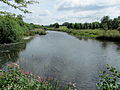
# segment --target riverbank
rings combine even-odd
[[[100,40],[115,41],[120,41],[120,34],[118,30],[109,30],[95,29],[94,30],[90,29],[83,30],[75,29],[69,29],[66,27],[62,27],[64,26],[57,28],[48,28],[48,30],[57,31],[65,32],[78,38],[91,38]]]
[[[20,66],[18,64],[14,63],[10,64],[9,63],[6,67],[6,70],[4,70],[0,69],[0,90],[14,90],[12,89],[17,90],[59,90],[60,88],[58,84],[56,83],[58,82],[56,82],[51,79],[47,79],[39,77],[41,76],[36,76],[34,75],[30,72],[25,72],[24,70],[20,69]],[[67,90],[75,90],[75,87],[72,87],[76,85],[74,85],[70,84],[72,85],[66,85],[68,86],[64,89]]]
[[[32,30],[28,31],[30,32],[26,32],[19,42],[12,43],[8,43],[0,44],[0,46],[5,46],[14,45],[22,43],[27,40],[29,40],[35,36],[36,35],[46,35],[47,33],[45,30],[41,29],[36,29]]]

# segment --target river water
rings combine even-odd
[[[27,71],[31,72],[36,75],[40,75],[42,77],[52,77],[58,80],[62,83],[67,83],[71,82],[73,83],[77,83],[77,86],[78,90],[97,90],[96,84],[98,81],[98,76],[100,72],[101,71],[105,70],[106,63],[107,64],[109,64],[115,67],[120,70],[120,43],[110,42],[104,41],[100,41],[89,39],[79,39],[70,35],[66,33],[53,31],[48,31],[48,34],[44,36],[37,36],[30,40],[24,43],[16,45],[8,46],[4,46],[0,47],[0,67],[3,67],[6,63],[13,62],[19,63],[21,67]]]

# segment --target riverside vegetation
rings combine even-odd
[[[104,16],[101,20],[101,22],[83,23],[74,23],[76,24],[66,22],[61,25],[60,28],[58,23],[56,23],[52,25],[51,23],[50,27],[46,27],[49,29],[59,31],[63,31],[68,33],[77,37],[89,37],[94,38],[107,40],[118,41],[120,40],[120,32],[119,34],[120,26],[120,16],[116,18],[112,19],[109,18],[109,16]],[[58,84],[51,83],[51,80],[43,80],[41,77],[32,75],[32,73],[28,72],[26,72],[18,67],[20,66],[16,64],[9,64],[5,69],[1,70],[0,71],[0,90],[57,90],[60,88]],[[42,26],[33,24],[32,23],[30,24],[23,21],[22,15],[17,15],[9,13],[5,11],[0,11],[0,44],[9,43],[15,43],[21,41],[24,36],[35,35],[33,34],[45,35],[46,33],[43,29],[39,29],[35,30],[37,28],[42,28]],[[106,71],[103,71],[99,77],[100,77],[100,82],[96,84],[100,90],[118,90],[120,89],[120,85],[119,81],[120,77],[120,72],[116,70],[116,69],[112,67],[108,67]],[[0,0],[0,2],[4,2],[3,3],[8,5],[25,13],[29,13],[29,11],[25,9],[23,9],[23,7],[27,7],[27,4],[32,4],[33,2],[34,1],[18,0],[12,0],[17,4],[10,3],[10,0]],[[75,85],[69,85],[64,89],[67,90],[75,90]]]
[[[57,24],[59,23],[52,24],[51,23],[49,27],[46,28],[49,30],[61,31],[66,32],[79,38],[83,37],[86,38],[94,38],[103,40],[116,41],[120,41],[120,16],[116,17],[118,18],[110,19],[110,17],[108,16],[104,16],[101,20],[101,22],[84,23],[72,23],[66,22],[61,25]]]
[[[24,22],[22,16],[20,15],[15,16],[9,15],[0,15],[0,42],[1,44],[8,43],[13,43],[21,41],[21,39],[25,36],[36,35],[34,34],[44,35],[46,34],[45,30],[41,29],[37,29],[35,28],[39,28],[42,26],[33,24],[32,23],[30,24]]]
[[[13,64],[9,64],[7,65],[5,70],[0,70],[0,90],[59,90],[60,88],[60,86],[56,83],[58,82],[51,79],[47,79],[49,80],[39,77],[41,76],[36,76],[34,75],[30,72],[25,72],[24,70],[20,69],[19,65],[15,63],[11,63]],[[74,84],[70,84],[65,87],[64,86],[64,90],[75,90],[75,86]]]
[[[30,72],[25,72],[24,70],[20,69],[19,65],[15,63],[11,63],[13,64],[8,64],[5,68],[4,70],[0,69],[0,90],[62,90],[59,88],[61,88],[57,82],[52,79],[47,79],[39,77],[41,76],[36,76],[34,75]],[[119,81],[120,77],[120,72],[118,71],[114,68],[108,65],[107,66],[107,70],[104,71],[99,75],[100,79],[98,83],[96,84],[99,90],[118,90],[120,89],[120,85]],[[78,90],[76,89],[76,85],[75,83],[71,83],[69,84],[64,86],[64,90]]]

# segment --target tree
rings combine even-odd
[[[104,30],[108,30],[109,28],[109,20],[110,20],[109,16],[104,16],[101,20],[102,27]]]
[[[16,19],[12,17],[8,16],[0,16],[0,43],[8,43],[15,42],[20,40],[22,35],[23,35],[23,30],[20,26],[18,22],[16,22]]]
[[[56,23],[52,25],[56,28],[59,28],[59,24],[57,23]]]
[[[108,22],[108,29],[113,29],[113,28],[112,25],[113,27],[113,22],[111,18]]]
[[[0,0],[2,2],[16,9],[19,9],[21,11],[25,13],[29,13],[29,11],[27,9],[23,9],[23,8],[26,8],[28,6],[28,4],[38,3],[38,2],[32,1],[32,0],[30,1],[29,0]],[[7,12],[6,11],[0,11],[1,14],[10,14]],[[15,2],[13,3],[13,2]],[[15,4],[14,4],[15,3]]]
[[[80,29],[80,24],[76,23],[75,22],[74,28],[76,29]]]
[[[74,24],[72,23],[68,23],[70,24],[66,27],[69,28],[74,29]]]
[[[68,26],[70,24],[67,22],[65,22],[61,25],[64,26]]]

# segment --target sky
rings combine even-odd
[[[43,25],[47,25],[58,22],[60,24],[62,24],[64,22],[74,22],[72,23],[79,22],[87,22],[100,21],[100,20],[103,16],[107,16],[108,15],[112,18],[114,18],[120,15],[120,0],[35,0],[40,2],[37,4],[29,5],[27,9],[33,13],[29,14],[23,14],[21,11],[13,9],[13,8],[0,2],[0,10],[3,10],[18,14],[21,14],[25,16],[24,21],[31,23],[33,23]]]

